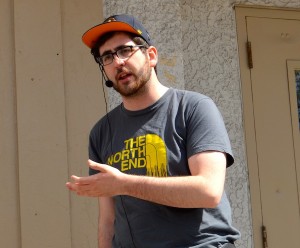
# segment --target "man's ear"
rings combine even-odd
[[[147,49],[150,63],[150,66],[154,68],[157,65],[158,61],[158,56],[157,49],[153,46],[151,46]]]

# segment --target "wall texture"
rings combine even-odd
[[[239,4],[285,7],[300,7],[300,0],[254,0],[250,1],[220,0],[155,0],[151,1],[133,0],[127,0],[125,5],[123,1],[111,0],[104,3],[104,17],[118,13],[127,13],[137,16],[147,28],[159,52],[159,58],[158,73],[160,81],[167,86],[196,91],[208,95],[215,101],[222,113],[228,130],[236,160],[234,166],[228,170],[226,185],[227,192],[232,205],[234,223],[241,231],[242,237],[238,244],[238,248],[249,248],[253,246],[252,241],[250,194],[249,192],[248,175],[246,160],[242,113],[242,101],[239,72],[239,63],[234,5]],[[110,108],[116,106],[120,101],[119,97],[114,92],[110,90]]]

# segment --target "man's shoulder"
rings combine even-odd
[[[213,100],[208,96],[198,92],[188,90],[178,89],[171,88],[171,95],[179,101],[185,104],[193,104],[198,103],[204,100],[211,101]]]

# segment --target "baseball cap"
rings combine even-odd
[[[94,48],[93,47],[99,38],[106,33],[116,31],[123,31],[133,33],[139,36],[145,40],[149,45],[153,45],[152,44],[149,34],[145,28],[143,26],[137,19],[130,15],[125,14],[122,14],[118,15],[114,15],[109,17],[103,21],[103,23],[93,27],[84,33],[82,37],[82,41],[90,48]]]

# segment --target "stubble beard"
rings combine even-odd
[[[144,66],[136,73],[134,73],[130,71],[132,77],[134,77],[129,84],[123,85],[118,84],[118,83],[113,86],[114,88],[121,96],[126,97],[132,97],[137,96],[143,94],[146,90],[146,85],[149,81],[151,76],[151,68],[148,60],[146,60]]]

